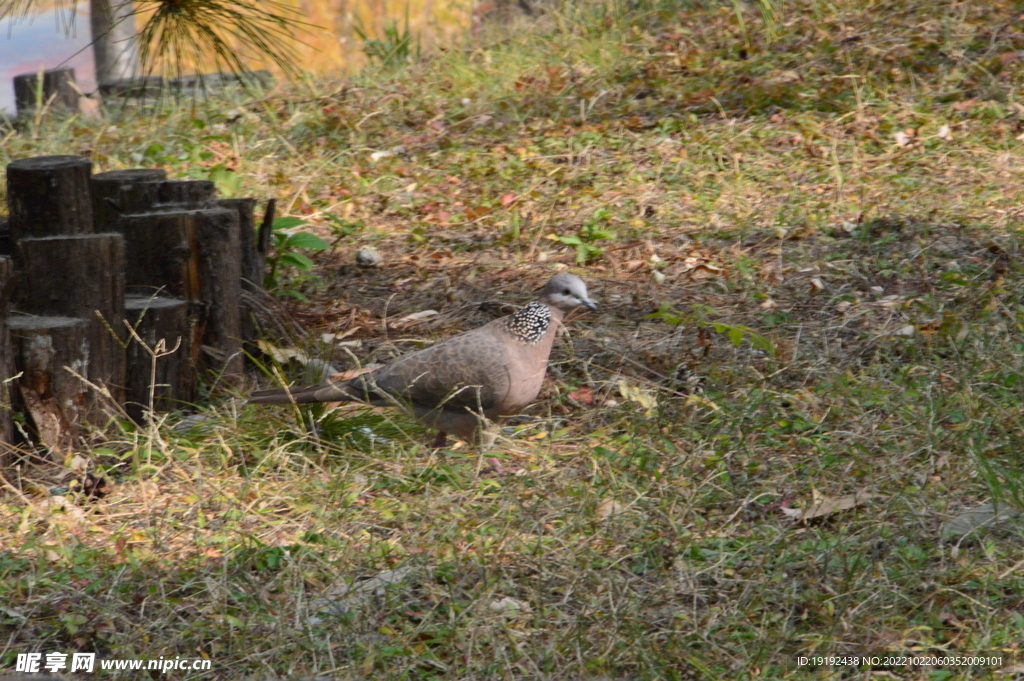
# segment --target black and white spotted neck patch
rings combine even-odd
[[[547,332],[551,319],[550,309],[544,303],[533,302],[514,314],[505,319],[505,329],[519,342],[532,345],[540,342]]]

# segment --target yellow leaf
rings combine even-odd
[[[631,385],[624,380],[620,379],[617,384],[621,396],[627,400],[638,404],[645,409],[645,416],[650,416],[657,404],[656,396],[652,392],[644,390],[636,386]]]
[[[715,411],[721,411],[717,404],[705,396],[694,394],[686,398],[686,405],[694,405],[707,407]]]

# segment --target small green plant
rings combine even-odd
[[[297,227],[307,224],[304,220],[292,217],[276,218],[272,226],[272,250],[267,259],[269,267],[265,281],[266,288],[274,289],[279,287],[279,273],[282,268],[292,268],[302,272],[310,272],[313,268],[313,262],[298,250],[302,249],[319,252],[329,248],[329,244],[320,237],[308,232],[292,231]],[[304,300],[304,296],[293,288],[288,288],[282,292]]]
[[[407,11],[403,29],[394,20],[385,27],[381,38],[370,38],[367,32],[362,26],[357,25],[352,27],[357,35],[363,42],[363,51],[371,61],[375,61],[385,68],[394,69],[408,64],[419,59],[420,53],[419,40],[412,35]]]
[[[353,235],[361,231],[364,226],[362,222],[344,219],[333,214],[327,213],[324,216],[330,224],[332,235],[336,236],[336,241]]]
[[[774,356],[775,348],[773,344],[768,338],[746,325],[735,325],[718,322],[711,322],[706,319],[708,313],[714,311],[704,306],[694,304],[693,309],[697,312],[698,325],[706,327],[711,326],[716,333],[725,334],[733,345],[738,347],[745,339],[749,341],[752,347],[765,353],[770,356]],[[678,326],[684,324],[689,318],[674,310],[669,302],[665,302],[660,305],[658,310],[643,317],[647,319],[659,319],[672,326]]]
[[[615,238],[615,234],[606,227],[610,219],[610,212],[604,208],[595,209],[593,218],[587,221],[576,235],[549,235],[548,238],[563,244],[575,247],[577,254],[576,260],[578,264],[583,264],[602,255],[603,248],[597,245],[596,242]]]

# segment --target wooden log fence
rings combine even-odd
[[[206,375],[217,384],[235,385],[243,376],[242,341],[255,339],[257,326],[242,307],[242,290],[261,290],[265,256],[255,232],[254,198],[218,199],[212,181],[170,181],[160,169],[132,169],[92,175],[90,160],[70,155],[21,159],[8,165],[7,187],[10,216],[6,233],[13,259],[0,258],[0,293],[11,287],[14,312],[9,313],[0,296],[0,443],[12,444],[11,413],[20,410],[30,417],[36,440],[56,451],[72,446],[84,423],[100,427],[119,412],[142,424],[150,408],[163,412],[193,403],[200,376]],[[0,445],[0,466],[9,447]]]

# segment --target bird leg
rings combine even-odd
[[[447,435],[445,431],[438,431],[437,435],[430,446],[434,449],[440,449],[446,446],[446,435]]]

